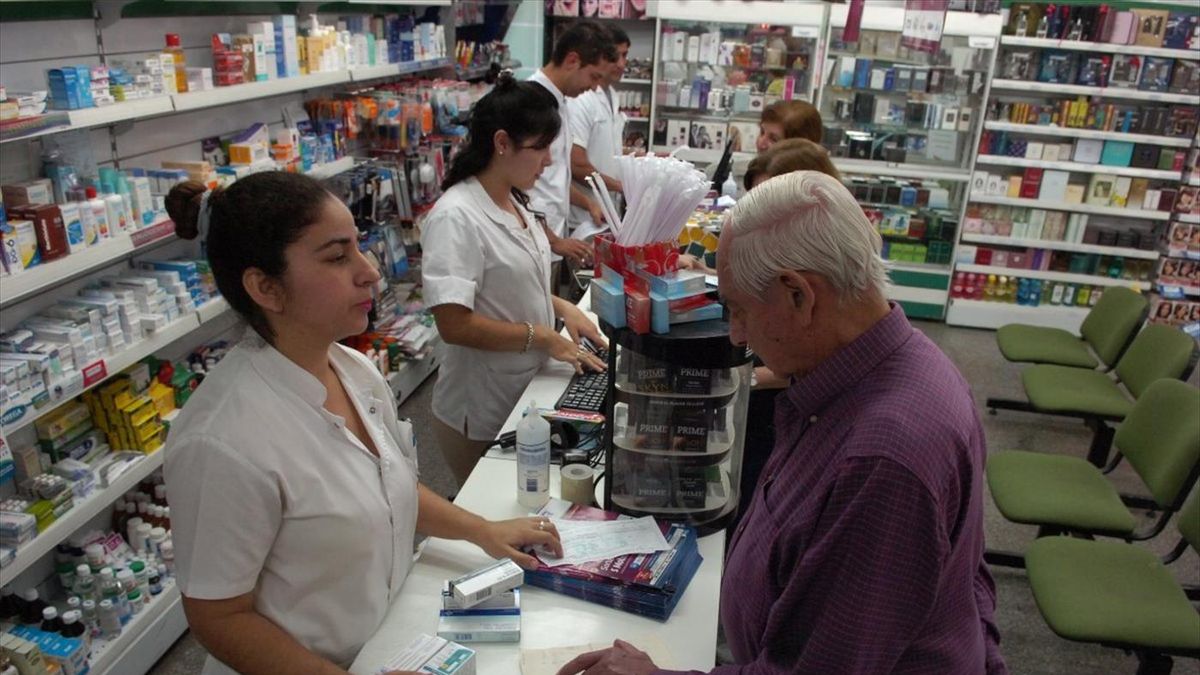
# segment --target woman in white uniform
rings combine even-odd
[[[559,546],[551,525],[535,518],[491,523],[462,510],[419,484],[412,425],[397,419],[395,402],[385,380],[364,356],[336,342],[366,329],[377,272],[358,249],[354,219],[346,207],[312,178],[272,171],[243,178],[226,190],[209,193],[196,181],[175,186],[167,199],[168,211],[185,239],[206,228],[209,261],[219,290],[250,327],[247,338],[227,355],[194,394],[173,426],[165,452],[165,474],[171,501],[178,579],[189,626],[210,655],[203,673],[343,673],[380,624],[412,565],[414,533],[470,540],[491,555],[533,564],[518,548],[543,542]]]
[[[473,107],[467,140],[453,160],[442,188],[446,190],[422,225],[422,269],[424,300],[432,310],[447,349],[432,398],[438,444],[460,484],[465,481],[484,450],[496,436],[524,390],[548,356],[580,368],[603,369],[605,364],[578,344],[581,336],[605,345],[597,327],[575,306],[550,294],[550,247],[537,213],[529,210],[527,194],[551,159],[549,147],[562,126],[555,99],[540,85],[515,80],[507,70],[498,78],[495,88]],[[556,317],[562,319],[572,339],[561,336],[554,329]]]

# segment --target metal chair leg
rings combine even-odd
[[[1169,656],[1163,654],[1143,652],[1138,651],[1137,654],[1139,665],[1135,675],[1169,675],[1173,668],[1173,659]]]

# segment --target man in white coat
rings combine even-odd
[[[568,219],[568,224],[573,239],[586,240],[608,228],[599,205],[584,179],[596,172],[600,173],[605,187],[614,196],[614,203],[618,203],[623,187],[619,179],[615,157],[623,153],[623,134],[626,117],[619,109],[617,94],[614,87],[623,77],[631,41],[625,31],[613,25],[609,30],[613,38],[617,59],[609,70],[604,83],[568,101],[570,131],[572,136],[571,161],[572,178],[587,197],[585,206],[572,205]]]

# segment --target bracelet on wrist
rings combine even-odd
[[[528,353],[533,344],[535,330],[534,325],[530,322],[526,321],[524,324],[527,330],[526,339],[524,346],[520,353]]]

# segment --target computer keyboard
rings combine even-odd
[[[605,400],[608,392],[609,380],[609,372],[586,372],[574,376],[556,405],[556,408],[591,413],[603,413]]]

